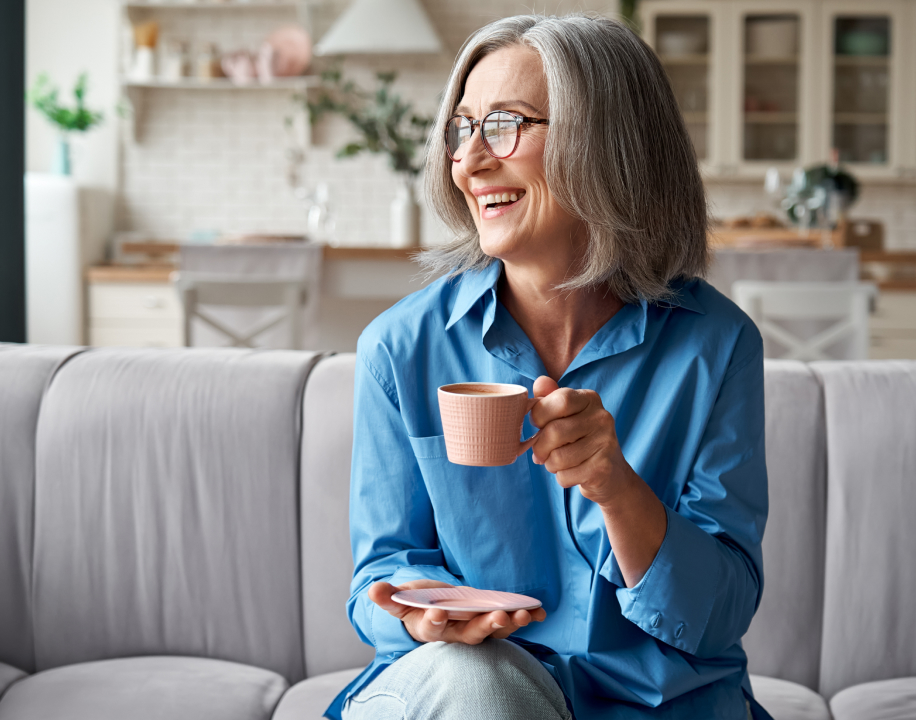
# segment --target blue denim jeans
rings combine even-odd
[[[532,655],[509,641],[488,639],[478,646],[439,642],[427,643],[409,653],[387,668],[368,685],[350,698],[343,711],[343,720],[467,720],[471,718],[498,718],[502,720],[571,720],[563,694],[552,677]]]

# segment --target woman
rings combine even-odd
[[[359,635],[378,650],[374,663],[329,707],[329,716],[352,720],[396,718],[727,718],[768,717],[752,700],[741,643],[762,594],[761,540],[767,511],[761,339],[747,316],[700,279],[707,265],[705,196],[690,141],[663,71],[650,49],[623,25],[602,18],[525,16],[496,21],[473,36],[460,53],[444,94],[426,171],[431,205],[459,236],[450,246],[426,257],[431,268],[453,272],[381,315],[362,335],[358,349],[350,531],[356,567],[348,609]],[[541,432],[531,451],[504,468],[471,468],[448,463],[436,398],[437,386],[464,380],[523,384],[541,399],[529,419]],[[482,613],[467,621],[448,620],[445,611],[407,608],[390,599],[397,590],[462,585],[528,594],[543,601],[539,610]]]

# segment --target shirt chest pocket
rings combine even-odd
[[[434,509],[436,526],[442,548],[452,571],[463,576],[468,585],[482,589],[522,592],[545,587],[547,574],[539,514],[545,509],[538,497],[524,455],[511,465],[498,467],[472,467],[453,464],[447,460],[444,435],[410,439]]]

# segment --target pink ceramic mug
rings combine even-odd
[[[521,385],[473,382],[447,385],[438,388],[438,396],[448,460],[453,463],[474,466],[498,466],[511,464],[534,444],[536,435],[523,442],[520,438],[525,416],[539,400],[528,397],[528,390]]]

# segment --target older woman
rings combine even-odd
[[[725,298],[700,279],[707,265],[705,196],[691,143],[662,68],[650,49],[626,27],[604,18],[522,16],[494,22],[474,35],[462,49],[445,91],[427,170],[430,204],[458,236],[426,261],[449,274],[381,315],[362,335],[358,350],[350,528],[356,565],[348,611],[361,638],[376,648],[376,659],[329,709],[329,716],[349,720],[400,718],[493,718],[506,719],[691,718],[745,720],[752,711],[766,717],[752,699],[741,640],[762,594],[761,540],[767,511],[761,339],[752,323]],[[482,468],[448,463],[435,391],[438,386],[463,380],[525,384],[540,400],[529,420],[541,432],[532,450],[507,467]],[[444,610],[409,608],[391,600],[397,590],[462,585],[527,594],[543,601],[540,609],[482,613],[464,621],[450,620]]]

